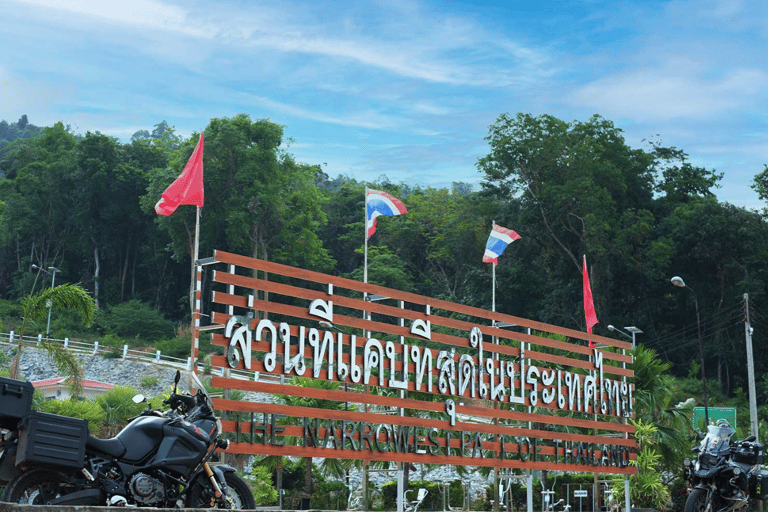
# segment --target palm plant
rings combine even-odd
[[[667,373],[671,367],[671,363],[659,360],[656,351],[638,344],[633,352],[634,360],[633,364],[635,389],[634,394],[636,418],[652,425],[655,449],[660,456],[662,467],[673,471],[679,467],[688,449],[692,432],[690,425],[690,419],[693,405],[690,401],[674,405],[671,404],[674,391],[674,377]]]
[[[85,326],[90,326],[96,313],[96,308],[93,298],[78,284],[64,284],[52,288],[48,288],[24,297],[20,301],[22,310],[23,320],[19,335],[19,340],[14,359],[9,374],[10,378],[20,379],[20,361],[23,345],[22,340],[28,322],[44,319],[49,307],[59,309],[79,312]],[[82,386],[83,370],[75,356],[61,346],[46,339],[39,344],[46,351],[58,369],[68,380],[73,396],[79,396],[82,392]]]
[[[344,403],[335,401],[301,396],[280,395],[279,399],[283,404],[290,406],[308,407],[322,409],[330,409],[341,410],[345,407]],[[293,377],[290,384],[306,388],[310,388],[332,390],[337,390],[342,384],[338,382],[328,381],[306,377]],[[322,463],[322,467],[325,473],[341,478],[350,467],[350,461],[331,458],[325,458]],[[313,488],[313,477],[312,473],[313,463],[313,457],[306,457],[305,487],[304,490],[307,495],[311,495]],[[354,407],[348,406],[348,410],[354,410]],[[271,461],[276,467],[277,461]]]

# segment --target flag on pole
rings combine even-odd
[[[177,179],[164,191],[161,198],[154,207],[157,214],[168,216],[175,212],[179,205],[196,205],[202,207],[204,202],[203,171],[203,161],[204,135],[201,133],[198,143],[184,169]]]
[[[584,254],[583,259],[583,296],[585,316],[587,328],[587,332],[591,334],[592,332],[592,327],[599,322],[596,315],[587,268],[586,257]],[[594,343],[590,341],[590,348],[594,348]]]
[[[513,230],[505,228],[494,223],[492,227],[492,230],[487,241],[485,251],[481,262],[487,263],[491,262],[496,266],[498,258],[509,244],[514,241],[521,238],[519,234]]]
[[[381,215],[386,216],[396,216],[407,213],[406,207],[400,200],[385,192],[371,189],[366,189],[366,239],[376,232],[376,217]]]

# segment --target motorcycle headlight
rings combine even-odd
[[[741,473],[741,471],[739,467],[735,467],[734,466],[733,471],[734,476],[739,476]]]
[[[691,466],[691,459],[687,457],[686,457],[683,462],[684,467],[688,467]]]

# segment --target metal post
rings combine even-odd
[[[624,484],[625,504],[625,512],[630,512],[631,503],[630,502],[631,499],[630,494],[630,483],[629,476],[625,476]]]
[[[48,316],[46,334],[46,338],[50,337],[49,336],[52,305],[50,298],[48,304],[48,310],[49,308]],[[55,277],[56,273],[59,269],[55,267],[48,267],[52,274],[52,282],[51,289],[53,289],[55,284]]]
[[[532,472],[528,469],[527,482],[527,486],[526,484],[527,490],[526,494],[527,500],[527,506],[526,508],[527,512],[533,512],[533,479]]]
[[[747,359],[749,394],[750,420],[751,430],[751,434],[758,438],[758,422],[756,400],[754,365],[752,341],[752,328],[750,324],[750,317],[748,293],[744,293],[745,319],[745,331]]]
[[[703,393],[705,420],[705,425],[709,425],[708,404],[708,397],[704,363],[703,346],[701,331],[701,324],[698,304],[697,295],[693,289],[687,286],[681,277],[676,276],[671,279],[671,283],[675,286],[688,289],[693,293],[697,324],[697,329],[699,349],[699,356],[701,367],[701,374]]]

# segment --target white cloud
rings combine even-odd
[[[52,99],[51,91],[53,88],[50,84],[34,83],[16,76],[3,67],[0,67],[0,90],[3,96],[2,112],[18,112],[20,117],[21,114],[30,114],[42,110],[47,109],[51,103]],[[57,96],[60,98],[68,95],[68,91],[60,88]]]
[[[57,0],[15,0],[18,2],[35,5],[49,10],[64,11],[79,16],[90,16],[120,24],[132,25],[157,30],[180,32],[197,37],[212,37],[202,26],[190,20],[185,10],[175,5],[154,0],[133,0],[129,1],[113,0],[69,0],[64,2]]]
[[[579,88],[569,96],[569,101],[574,105],[591,108],[615,116],[641,121],[661,121],[679,118],[706,119],[730,111],[736,111],[753,105],[759,92],[768,84],[768,73],[759,69],[736,69],[718,77],[709,77],[701,70],[664,68],[648,68],[637,71],[599,79]]]
[[[266,97],[248,94],[243,94],[244,98],[279,113],[303,119],[344,126],[373,129],[395,129],[403,124],[403,120],[394,116],[384,115],[372,110],[347,114],[342,116],[325,114],[315,111],[279,102]]]

